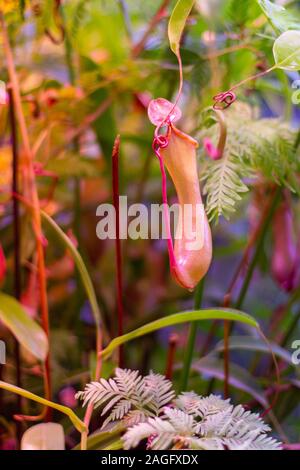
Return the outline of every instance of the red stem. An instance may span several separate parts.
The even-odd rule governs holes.
[[[172,333],[169,338],[168,351],[166,370],[165,375],[167,379],[172,380],[173,375],[174,363],[177,346],[179,341],[179,337],[177,333]]]
[[[113,202],[115,210],[116,218],[116,237],[115,244],[116,254],[117,282],[117,302],[118,324],[118,336],[123,335],[124,327],[124,319],[123,294],[123,283],[122,260],[122,253],[120,235],[120,217],[119,194],[119,156],[120,140],[120,136],[118,135],[115,140],[112,155],[112,172],[113,194]],[[119,351],[119,367],[124,367],[124,353],[123,346],[120,346]]]
[[[14,245],[14,290],[16,299],[20,301],[21,295],[21,270],[20,253],[21,241],[19,206],[19,201],[17,198],[13,198],[13,223]],[[12,151],[12,190],[13,194],[17,194],[19,191],[18,182],[19,164],[17,127],[12,89],[8,88],[9,100],[9,114],[11,131]],[[15,340],[14,348],[15,352],[16,379],[16,383],[18,387],[22,388],[21,362],[20,357],[20,349],[19,342]],[[17,422],[16,428],[18,448],[20,445],[22,431],[22,427],[21,423]],[[17,395],[17,402],[18,412],[22,412],[22,397]]]
[[[40,299],[42,326],[49,340],[49,320],[47,294],[46,275],[42,230],[39,199],[37,190],[33,163],[34,155],[32,151],[27,125],[23,111],[19,81],[15,66],[14,60],[7,29],[2,12],[0,10],[0,21],[2,29],[3,46],[5,54],[14,102],[16,116],[18,123],[23,144],[22,162],[23,170],[23,190],[25,195],[25,199],[28,198],[32,204],[33,208],[32,217],[32,224],[35,237],[38,262],[38,267],[40,290]],[[49,352],[45,364],[45,395],[47,399],[51,400],[52,393],[51,388],[50,354]],[[51,421],[52,411],[50,407],[46,407],[44,411],[46,420]],[[37,419],[41,419],[38,415]]]

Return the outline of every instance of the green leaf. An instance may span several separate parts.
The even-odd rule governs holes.
[[[268,345],[263,341],[259,338],[248,336],[233,336],[229,338],[229,349],[234,350],[244,350],[256,352],[260,352],[270,354],[270,348],[275,355],[284,360],[287,364],[292,364],[291,354],[283,348],[272,342]],[[216,346],[211,353],[224,351],[224,341],[220,341]]]
[[[168,28],[168,34],[170,45],[171,50],[178,56],[180,47],[180,42],[183,31],[188,17],[190,13],[195,2],[195,0],[178,0],[173,10],[169,21]]]
[[[0,292],[0,319],[16,338],[22,346],[32,353],[37,358],[42,361],[46,359],[48,352],[48,342],[47,337],[44,331],[26,312],[18,301],[12,297]]]
[[[64,246],[68,248],[73,258],[82,280],[83,285],[86,291],[91,307],[96,325],[99,327],[101,323],[101,314],[92,282],[87,269],[81,256],[76,248],[70,239],[47,213],[41,211],[42,218],[54,231]]]
[[[235,388],[248,393],[260,403],[263,407],[267,408],[269,405],[263,394],[262,390],[249,372],[245,369],[235,364],[230,364],[229,384]],[[207,356],[192,363],[192,369],[202,374],[206,374],[217,379],[224,381],[224,360]]]
[[[282,33],[288,30],[300,30],[300,24],[299,19],[295,18],[295,12],[290,12],[280,5],[273,3],[268,0],[257,0],[258,3],[263,12],[274,29],[278,33]]]
[[[238,321],[249,325],[259,330],[259,325],[253,317],[243,312],[232,309],[205,309],[203,310],[189,311],[177,313],[157,320],[149,323],[131,332],[113,339],[109,344],[102,352],[102,357],[109,357],[113,351],[121,345],[127,342],[166,327],[194,321],[205,320],[223,320]]]
[[[36,402],[45,406],[50,407],[68,416],[75,428],[81,433],[86,431],[86,427],[83,421],[81,421],[73,411],[69,408],[38,396],[26,390],[5,382],[0,381],[0,388],[7,391],[21,396],[25,398]]]
[[[273,51],[276,67],[286,70],[291,70],[293,71],[300,70],[300,31],[294,30],[289,30],[280,35],[276,40],[273,47]]]

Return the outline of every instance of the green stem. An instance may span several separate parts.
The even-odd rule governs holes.
[[[271,221],[275,210],[281,196],[281,187],[278,187],[275,192],[271,206],[269,212],[266,217],[263,224],[257,241],[256,248],[245,278],[238,298],[235,305],[235,309],[240,309],[243,304],[248,291],[249,286],[252,279],[253,273],[262,252],[266,235]]]
[[[180,387],[180,391],[186,391],[188,384],[189,375],[196,341],[198,322],[192,322],[189,328],[189,335],[188,340],[187,347],[184,359]],[[201,306],[204,288],[204,279],[202,279],[197,286],[194,299],[194,304],[195,310],[198,310]]]
[[[295,138],[294,148],[295,152],[297,151],[299,146],[300,146],[300,130],[299,128],[297,135],[296,140]]]
[[[285,348],[288,342],[291,338],[294,331],[298,324],[300,317],[300,310],[294,317],[288,329],[281,342],[281,346]]]

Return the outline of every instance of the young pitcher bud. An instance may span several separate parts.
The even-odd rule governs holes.
[[[6,274],[6,260],[1,244],[0,245],[0,282],[1,284],[4,279]]]
[[[292,213],[287,201],[283,201],[277,209],[274,216],[273,223],[273,238],[274,242],[272,258],[272,273],[274,278],[277,282],[284,290],[289,291],[293,289],[295,283],[297,267],[297,250],[293,235],[293,230]]]

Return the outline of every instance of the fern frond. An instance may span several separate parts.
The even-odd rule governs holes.
[[[145,422],[147,420],[147,416],[146,415],[143,411],[139,410],[130,410],[124,417],[122,421],[125,427],[129,428],[137,424]]]
[[[282,450],[282,447],[280,443],[274,439],[265,435],[260,435],[253,439],[249,438],[248,441],[235,439],[226,439],[228,438],[223,439],[223,444],[230,450]]]
[[[189,436],[194,434],[196,427],[196,423],[192,415],[186,413],[181,410],[169,408],[166,408],[164,412],[165,415],[174,429],[179,435],[184,436]]]
[[[113,410],[103,423],[102,428],[105,428],[107,424],[113,421],[121,420],[124,416],[128,415],[130,409],[132,405],[132,404],[129,400],[125,398],[120,400],[118,396],[118,400],[113,400],[106,406],[102,412],[102,415],[106,414],[110,409],[114,406]],[[118,401],[116,405],[115,406],[116,401]]]
[[[174,436],[176,432],[173,426],[169,422],[165,421],[160,418],[156,417],[157,418],[148,418],[148,421],[145,423],[140,423],[132,427],[127,431],[123,437],[124,447],[127,450],[131,448],[135,447],[143,440],[147,438],[153,437],[151,445],[151,448],[167,449],[171,443]]]
[[[242,177],[249,175],[241,165],[240,166],[235,155],[232,155],[226,150],[222,159],[215,162],[209,162],[206,169],[201,176],[201,180],[205,180],[205,184],[203,190],[204,195],[207,195],[206,204],[207,212],[210,221],[214,219],[218,220],[221,215],[228,219],[230,214],[235,211],[235,203],[241,200],[240,193],[244,193],[248,191],[248,187],[243,182]]]
[[[155,417],[159,415],[167,404],[171,403],[175,396],[175,394],[172,388],[172,383],[163,376],[159,374],[154,374],[152,371],[149,375],[144,377],[143,381],[143,385],[142,400],[149,410],[154,413]]]
[[[210,220],[217,220],[222,215],[228,218],[231,212],[235,211],[235,205],[241,198],[242,194],[248,190],[244,180],[255,175],[263,176],[265,180],[286,187],[294,192],[300,193],[297,175],[300,170],[300,158],[294,147],[295,133],[287,124],[275,119],[253,119],[248,107],[244,105],[236,106],[236,110],[228,110],[226,114],[227,132],[227,139],[223,157],[219,160],[203,159],[203,166],[200,179],[204,181],[204,192],[207,196],[206,207]],[[202,130],[200,137],[208,136],[216,144],[219,130],[217,125],[213,125],[208,129]],[[207,121],[203,124],[208,125]]]
[[[117,368],[115,372],[115,379],[114,379],[117,384],[120,391],[124,396],[129,397],[130,397],[135,394],[139,384],[142,381],[142,377],[140,376],[138,371],[134,371],[127,369],[123,369]]]
[[[88,404],[93,404],[95,408],[99,406],[109,400],[117,398],[121,399],[121,393],[113,379],[106,380],[102,378],[99,382],[93,382],[86,385],[85,390],[76,394],[76,397],[83,400],[83,406],[86,406]]]
[[[147,448],[154,450],[190,449],[213,450],[280,450],[281,444],[266,435],[270,428],[259,415],[246,410],[240,405],[234,407],[229,400],[224,400],[220,397],[212,394],[207,397],[202,397],[193,392],[184,392],[176,398],[170,381],[163,376],[152,372],[145,377],[141,377],[137,371],[117,368],[115,373],[115,377],[108,380],[102,379],[98,382],[87,384],[83,392],[78,392],[77,397],[83,400],[83,405],[92,404],[96,407],[102,405],[101,415],[108,415],[102,427],[106,427],[109,422],[121,422],[126,431],[122,437],[125,449],[134,448],[147,438]]]
[[[123,437],[125,449],[137,446],[144,439],[148,438],[148,447],[154,450],[179,448],[184,449],[219,450],[229,449],[234,450],[279,450],[282,445],[265,434],[271,429],[263,421],[259,415],[246,410],[240,405],[233,407],[228,400],[223,400],[218,396],[201,397],[192,392],[181,394],[174,402],[176,408],[166,407],[162,416],[154,418],[147,418],[146,422],[134,426],[127,430]]]
[[[230,405],[230,400],[224,400],[220,397],[212,394],[207,397],[201,397],[193,392],[184,392],[179,395],[175,402],[176,406],[181,409],[190,414],[201,417],[202,419],[207,416],[227,410],[228,408],[232,408],[232,405]]]
[[[103,416],[109,413],[109,415],[105,420],[102,427],[105,427],[109,422],[123,419],[133,423],[144,421],[147,416],[158,416],[166,405],[172,402],[175,395],[172,389],[172,383],[163,376],[152,372],[143,378],[140,376],[138,371],[117,368],[115,372],[115,378],[107,380],[101,378],[99,382],[94,382],[87,384],[83,392],[79,392],[76,396],[83,400],[83,405],[92,404],[96,407],[103,406],[101,415]]]

